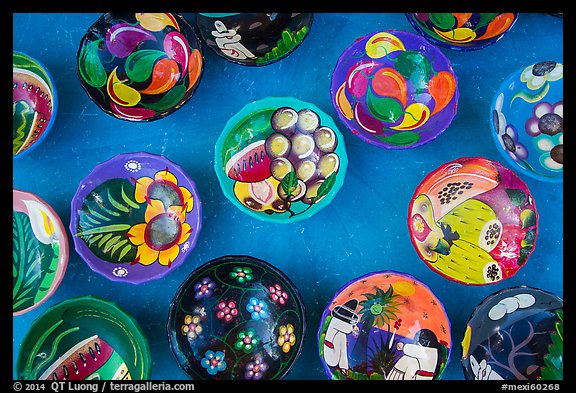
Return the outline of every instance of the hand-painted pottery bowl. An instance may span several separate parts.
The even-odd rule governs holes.
[[[69,249],[67,233],[63,224],[56,212],[44,201],[35,195],[21,190],[13,189],[13,316],[21,315],[41,305],[54,293],[59,286],[65,274],[69,258]]]
[[[563,380],[563,300],[557,296],[543,290],[522,286],[502,290],[489,296],[478,305],[468,321],[462,344],[462,362],[465,379],[471,380]]]
[[[162,156],[139,152],[118,155],[99,165],[81,182],[72,201],[70,230],[73,235],[75,249],[93,270],[114,281],[137,284],[161,278],[181,265],[195,246],[201,227],[202,210],[200,198],[194,182],[179,166]]]
[[[332,103],[341,120],[351,132],[367,142],[383,148],[394,149],[403,149],[416,147],[432,141],[448,127],[456,114],[459,95],[457,78],[448,59],[441,50],[419,35],[404,31],[387,30],[369,34],[358,39],[341,54],[332,75],[331,82],[331,91]]]
[[[511,166],[521,173],[539,180],[558,183],[563,181],[563,65],[553,61],[542,61],[516,71],[503,82],[497,91],[491,103],[491,127],[496,146]]]
[[[538,215],[534,199],[526,185],[513,171],[494,161],[481,157],[463,157],[444,164],[426,176],[416,189],[409,205],[408,224],[411,241],[420,258],[434,271],[451,280],[465,284],[478,285],[492,284],[513,276],[526,262],[534,249],[538,230]]]
[[[295,222],[310,217],[329,204],[343,184],[348,162],[343,138],[332,118],[312,104],[289,97],[269,97],[248,104],[228,121],[216,144],[215,170],[224,193],[239,209],[253,217],[266,221],[281,223]]]
[[[57,110],[57,91],[52,77],[44,66],[36,60],[21,52],[13,51],[13,158],[20,157],[31,151],[47,136],[55,121]]]
[[[52,306],[33,322],[21,345],[16,368],[18,379],[27,380],[147,380],[150,376],[152,363],[147,339],[136,320],[113,302],[90,296],[70,298]]]
[[[466,51],[482,49],[499,41],[512,27],[515,23],[518,17],[518,13],[406,13],[407,18],[417,32],[435,44],[449,49]]]
[[[177,14],[163,13],[105,13],[89,29],[81,41],[77,54],[78,75],[82,86],[90,98],[105,112],[117,118],[130,121],[151,121],[163,118],[183,106],[193,95],[199,84],[203,70],[203,61],[201,41],[186,20]]]
[[[180,286],[171,303],[167,327],[169,342],[173,353],[183,371],[193,379],[204,380],[264,380],[281,379],[291,370],[302,350],[306,327],[305,310],[304,304],[296,287],[284,273],[267,262],[248,256],[226,256],[211,261],[195,269]]]
[[[308,35],[313,19],[313,13],[197,13],[196,18],[196,23],[201,36],[207,45],[218,55],[229,61],[242,65],[253,66],[262,66],[274,63],[286,57],[298,47]]]
[[[410,275],[393,271],[381,271],[367,274],[349,282],[338,291],[324,310],[317,335],[319,354],[325,371],[329,378],[335,380],[427,380],[440,379],[448,361],[451,350],[451,337],[450,322],[442,304],[426,285]]]

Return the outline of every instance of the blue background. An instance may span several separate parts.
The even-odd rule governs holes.
[[[415,31],[402,13],[316,13],[308,38],[290,56],[276,63],[259,68],[231,64],[204,46],[205,71],[195,95],[182,108],[163,119],[144,124],[122,121],[102,112],[86,95],[76,74],[76,54],[81,38],[100,14],[36,13],[13,15],[13,49],[24,52],[43,63],[54,78],[59,97],[57,118],[51,132],[36,149],[13,163],[13,187],[36,194],[54,208],[67,228],[70,221],[70,202],[80,182],[96,165],[118,154],[139,151],[160,154],[179,165],[195,180],[203,205],[203,226],[196,246],[183,265],[161,279],[137,286],[113,282],[91,270],[74,250],[71,235],[68,270],[59,289],[46,303],[29,313],[13,318],[13,367],[24,336],[33,320],[49,307],[68,298],[90,294],[112,300],[136,318],[148,338],[152,354],[152,380],[188,379],[178,366],[167,343],[166,326],[169,305],[180,283],[198,266],[222,255],[245,254],[266,260],[285,272],[300,290],[306,306],[307,331],[301,356],[285,379],[326,380],[318,354],[316,336],[322,312],[333,295],[349,281],[372,271],[394,270],[410,274],[426,284],[443,303],[451,323],[452,352],[443,380],[460,380],[464,378],[460,362],[462,338],[469,315],[486,296],[505,288],[524,285],[547,290],[563,298],[563,184],[546,183],[520,175],[532,192],[540,215],[539,231],[535,249],[525,266],[512,278],[485,287],[466,286],[440,277],[419,259],[408,237],[407,207],[416,187],[429,172],[446,162],[464,156],[481,156],[507,164],[497,149],[490,131],[490,103],[501,82],[516,70],[543,60],[563,61],[563,19],[542,13],[521,13],[514,27],[498,43],[477,51],[442,50],[451,61],[458,78],[460,95],[457,114],[449,128],[437,140],[409,150],[386,150],[365,143],[345,129],[332,106],[329,92],[331,74],[340,55],[355,39],[372,32],[389,29]],[[344,184],[330,205],[305,221],[287,224],[275,224],[257,220],[238,210],[222,193],[213,167],[215,142],[228,119],[248,103],[269,96],[290,96],[312,103],[334,118],[345,139],[349,163]],[[194,14],[181,14],[192,23]]]

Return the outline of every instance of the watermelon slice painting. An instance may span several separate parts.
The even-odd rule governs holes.
[[[144,380],[149,378],[151,371],[151,361],[150,350],[147,339],[136,320],[113,302],[92,296],[83,296],[65,300],[48,309],[33,322],[22,344],[18,357],[16,370],[19,380]]]

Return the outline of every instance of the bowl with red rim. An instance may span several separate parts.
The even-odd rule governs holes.
[[[69,250],[67,231],[55,210],[43,200],[35,194],[13,188],[13,316],[22,315],[36,308],[50,298],[61,284],[68,266]]]
[[[181,167],[162,156],[143,152],[120,154],[96,166],[79,185],[71,204],[71,215],[70,230],[73,236],[75,249],[93,270],[114,281],[137,284],[163,277],[181,265],[195,246],[201,229],[202,205],[194,182]]]
[[[229,119],[216,143],[214,168],[225,196],[242,211],[253,217],[267,222],[286,223],[299,221],[310,217],[332,202],[344,181],[348,161],[344,140],[333,119],[315,105],[292,97],[267,97],[262,100],[251,102]]]
[[[57,90],[52,76],[46,67],[37,60],[26,54],[13,50],[13,158],[19,158],[26,155],[38,146],[41,141],[45,139],[55,122],[58,104]]]
[[[432,270],[450,280],[469,285],[490,285],[512,277],[526,264],[535,247],[538,231],[538,214],[534,198],[527,186],[515,172],[496,161],[481,157],[462,157],[442,165],[428,174],[417,187],[410,201],[408,211],[408,226],[411,240],[418,255]]]

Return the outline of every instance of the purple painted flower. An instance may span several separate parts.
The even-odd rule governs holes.
[[[211,296],[216,285],[214,281],[213,281],[208,277],[204,277],[203,279],[195,284],[193,288],[195,292],[195,298],[198,300],[202,298],[206,298]]]
[[[252,379],[256,380],[261,379],[263,375],[268,368],[268,365],[262,360],[261,356],[256,356],[255,360],[250,362],[246,366],[245,379]]]
[[[518,162],[520,162],[528,157],[528,151],[524,145],[518,141],[518,133],[514,126],[509,124],[505,128],[504,132],[498,134],[498,140],[502,146],[510,156],[513,159]]]

